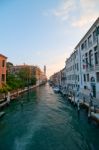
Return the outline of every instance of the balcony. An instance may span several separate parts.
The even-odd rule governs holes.
[[[94,66],[86,66],[86,71],[88,72],[95,71],[99,71],[99,64],[98,64]]]
[[[98,71],[99,71],[99,64],[95,65],[95,70]]]
[[[88,66],[87,68],[86,66],[86,71],[89,72],[96,70],[95,69],[95,67],[93,66]]]

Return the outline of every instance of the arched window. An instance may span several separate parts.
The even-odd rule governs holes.
[[[93,77],[92,76],[90,80],[92,83],[95,82],[95,78]]]
[[[89,52],[89,62],[91,68],[93,64],[93,54],[91,49]]]

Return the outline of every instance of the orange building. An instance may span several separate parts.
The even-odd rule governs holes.
[[[6,63],[7,57],[1,54],[0,55],[0,86],[1,88],[3,84],[6,84]]]

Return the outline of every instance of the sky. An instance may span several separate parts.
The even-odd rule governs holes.
[[[46,65],[47,71],[47,75],[48,77],[54,73],[64,68],[65,64],[66,58],[68,58],[73,51],[75,47],[97,18],[99,15],[99,0],[0,0],[0,53],[8,57],[8,61],[12,62],[15,65],[23,64],[36,65],[43,69],[43,66]]]

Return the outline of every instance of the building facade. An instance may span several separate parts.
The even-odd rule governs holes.
[[[45,72],[44,72],[37,66],[36,65],[34,69],[36,80],[37,78],[37,85],[39,85],[44,83],[48,80],[47,79]]]
[[[66,59],[64,73],[65,76],[64,81],[62,75],[61,76],[61,83],[62,87],[66,87],[66,89],[71,90],[76,92],[77,91],[90,91],[94,97],[99,99],[99,18],[97,18],[97,19],[88,31],[80,41],[74,49],[73,52],[68,59]],[[56,81],[60,79],[55,79]],[[62,72],[61,70],[60,72]]]
[[[60,79],[61,77],[60,81],[61,79],[60,86],[62,90],[66,88],[66,68],[64,67],[60,72]]]
[[[99,96],[99,18],[98,18],[88,31],[78,44],[75,48],[75,49],[79,51],[79,55],[80,61],[79,60],[80,68],[80,75],[79,73],[80,79],[80,87],[81,89],[90,90],[92,92],[93,96],[94,97],[98,98]]]
[[[72,54],[70,56],[66,61],[66,86],[70,89],[77,91],[77,90],[84,91],[84,90],[92,92],[93,96],[94,97],[98,98],[99,96],[99,18],[98,18],[85,35],[77,45],[74,50]]]
[[[1,54],[0,55],[0,87],[1,87],[6,84],[6,65],[7,57]]]
[[[66,61],[65,71],[66,73],[66,87],[68,90],[75,91],[79,90],[80,84],[80,80],[79,71],[80,73],[79,66],[79,52],[76,50],[75,50]]]
[[[61,71],[54,73],[50,78],[51,83],[55,86],[60,87],[61,85]]]

